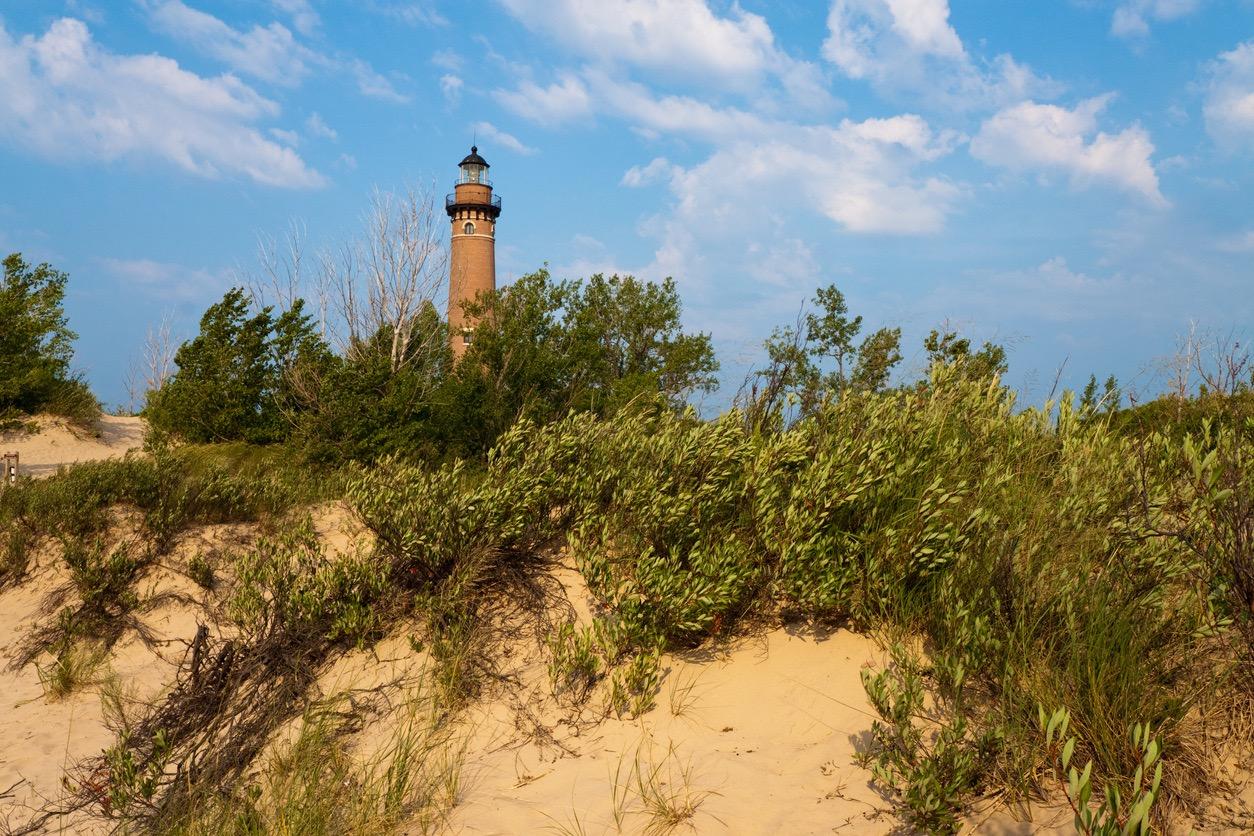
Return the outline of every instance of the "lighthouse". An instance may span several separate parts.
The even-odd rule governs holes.
[[[478,295],[495,289],[495,226],[501,210],[501,198],[495,195],[488,175],[489,163],[479,155],[477,147],[472,146],[471,151],[459,164],[459,174],[453,194],[446,196],[446,211],[451,220],[451,234],[448,319],[450,345],[455,359],[460,359],[472,342],[476,322],[463,312],[463,303],[475,299]]]

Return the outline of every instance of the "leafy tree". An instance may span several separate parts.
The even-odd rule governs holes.
[[[299,299],[286,311],[276,317],[271,306],[255,312],[243,288],[232,288],[202,316],[199,335],[181,346],[175,356],[176,373],[158,390],[150,395],[146,412],[153,427],[193,442],[240,440],[265,443],[284,439],[290,428],[284,413],[299,409],[303,400],[293,386],[300,376],[329,363],[330,352],[315,330]]]
[[[72,344],[77,336],[69,327],[63,304],[68,275],[45,263],[32,267],[16,252],[4,259],[4,279],[0,289],[0,412],[14,410],[30,413],[46,409],[65,412],[76,418],[94,418],[100,409],[82,381],[71,374]]]
[[[575,286],[566,304],[565,325],[570,343],[572,367],[571,383],[575,408],[602,413],[611,412],[641,393],[661,392],[677,403],[691,390],[712,390],[718,366],[707,334],[684,334],[681,325],[681,304],[673,279],[667,277],[661,285],[628,277],[593,275],[583,286]]]
[[[924,348],[928,353],[930,363],[960,364],[966,376],[975,379],[990,378],[1004,374],[1008,368],[1005,349],[1001,346],[986,341],[978,352],[972,353],[970,339],[960,337],[956,332],[933,329],[924,340]]]
[[[836,367],[830,378],[829,388],[837,392],[842,391],[848,382],[847,369],[856,353],[853,342],[860,332],[863,321],[861,315],[849,320],[847,304],[843,295],[834,285],[816,290],[815,303],[821,313],[807,314],[807,340],[815,345],[811,352],[819,358],[826,356],[835,360]]]
[[[882,328],[869,335],[860,345],[857,352],[857,361],[850,379],[850,387],[856,391],[880,391],[886,387],[892,369],[903,359],[900,352],[901,332],[900,328]]]
[[[1112,374],[1105,381],[1100,398],[1098,394],[1098,385],[1096,375],[1091,375],[1080,397],[1079,408],[1082,414],[1093,415],[1100,411],[1110,415],[1115,413],[1120,407],[1122,396],[1116,377]]]
[[[296,429],[297,440],[314,460],[330,461],[351,460],[368,461],[394,454],[412,458],[438,459],[448,440],[450,416],[456,415],[449,402],[453,396],[447,379],[452,357],[447,344],[447,328],[430,302],[426,304],[413,325],[406,348],[409,356],[393,357],[391,326],[385,325],[370,339],[353,344],[344,357],[331,357],[314,375],[294,376],[302,382],[301,390],[308,393]]]
[[[789,414],[806,415],[813,413],[828,398],[839,397],[847,391],[878,391],[886,386],[892,370],[902,359],[900,351],[901,329],[882,328],[870,334],[855,347],[855,341],[861,332],[863,321],[861,315],[850,318],[845,296],[833,285],[816,290],[814,312],[806,314],[796,327],[777,328],[764,344],[769,362],[765,369],[756,372],[747,407],[750,423],[759,427],[787,423]],[[830,371],[824,372],[825,361],[831,361]]]
[[[466,305],[467,314],[478,319],[471,346],[455,371],[454,400],[463,406],[466,421],[462,429],[462,442],[467,448],[483,450],[522,414],[544,423],[575,409],[609,415],[636,396],[646,393],[661,393],[677,405],[689,391],[712,389],[717,365],[708,334],[685,334],[680,325],[681,305],[673,280],[657,285],[630,277],[594,275],[586,282],[554,281],[545,268]]]

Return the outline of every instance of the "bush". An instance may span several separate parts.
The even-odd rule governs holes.
[[[27,414],[44,411],[62,415],[85,424],[94,421],[100,414],[99,405],[80,376],[71,374],[72,343],[78,336],[68,328],[63,302],[68,276],[44,263],[33,268],[15,252],[4,259],[4,279],[0,287],[0,321],[5,325],[0,331],[0,415],[12,410]]]
[[[292,427],[286,412],[300,408],[300,399],[292,386],[301,374],[328,364],[331,352],[316,333],[300,299],[289,310],[275,316],[269,306],[255,312],[242,288],[233,288],[202,316],[199,335],[179,348],[175,356],[176,372],[160,389],[150,394],[144,413],[155,430],[194,443],[242,440],[259,443],[279,441],[287,437]]]

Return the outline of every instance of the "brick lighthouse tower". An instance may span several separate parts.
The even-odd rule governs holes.
[[[459,164],[460,172],[453,194],[446,196],[446,210],[451,220],[450,284],[448,314],[450,343],[455,359],[460,359],[472,341],[475,322],[464,315],[462,302],[473,300],[481,293],[495,289],[494,231],[497,219],[501,211],[501,198],[494,195],[491,183],[487,176],[489,165],[478,153],[477,147],[472,146],[471,151]]]

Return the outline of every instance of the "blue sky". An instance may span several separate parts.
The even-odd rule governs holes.
[[[870,326],[899,325],[905,332],[907,368],[919,366],[921,337],[939,323],[1010,346],[1011,381],[1033,402],[1046,396],[1061,363],[1067,386],[1113,372],[1145,397],[1163,386],[1155,366],[1189,327],[1246,335],[1254,321],[1254,8],[1252,0],[775,0],[536,0],[324,2],[320,0],[6,0],[0,4],[0,246],[70,272],[69,315],[81,337],[76,360],[107,404],[124,402],[124,372],[138,358],[147,329],[168,313],[182,337],[241,272],[256,271],[257,239],[301,223],[310,255],[358,229],[373,189],[432,184],[442,194],[475,135],[505,204],[498,235],[498,283],[548,263],[560,278],[614,271],[679,282],[689,326],[712,332],[725,370],[724,404],[774,325],[792,322],[817,285],[835,282]]]

